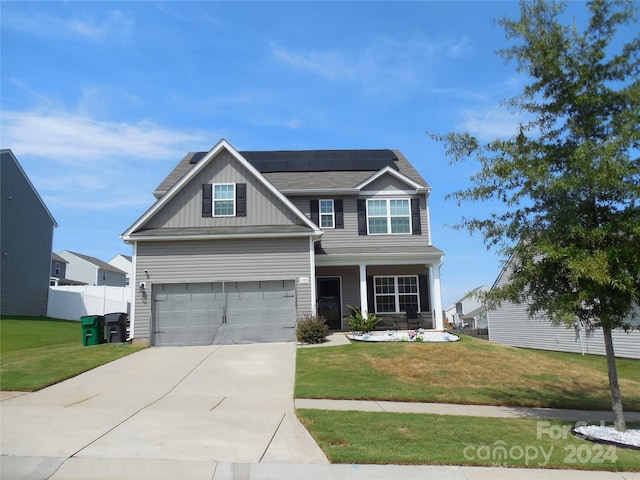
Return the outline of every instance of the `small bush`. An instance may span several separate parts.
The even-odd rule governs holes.
[[[352,311],[352,314],[348,317],[348,321],[354,331],[365,333],[371,332],[375,326],[380,320],[372,313],[368,313],[366,318],[363,317],[360,307],[348,306]]]
[[[328,334],[329,328],[326,324],[325,319],[321,316],[306,315],[298,320],[296,334],[297,332],[297,340],[304,343],[313,344],[324,343]]]

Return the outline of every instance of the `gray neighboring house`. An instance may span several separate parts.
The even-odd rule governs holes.
[[[77,285],[79,283],[92,286],[126,286],[126,273],[108,263],[94,257],[66,250],[63,250],[57,254],[67,261],[66,274],[67,279],[74,281]]]
[[[58,225],[11,150],[3,149],[0,153],[0,194],[1,198],[0,213],[0,315],[35,316],[46,316],[49,290],[53,229]]]
[[[188,153],[153,193],[157,200],[121,237],[133,246],[133,280],[135,297],[131,314],[134,342],[155,345],[191,345],[295,340],[296,319],[306,315],[323,315],[332,329],[348,329],[349,305],[357,306],[390,322],[405,320],[407,311],[418,311],[424,326],[443,330],[440,284],[440,269],[444,253],[432,245],[428,202],[431,188],[398,150],[238,151],[223,139],[208,152]]]
[[[547,318],[542,316],[528,317],[526,304],[514,304],[510,302],[504,302],[497,310],[487,310],[487,317],[490,340],[512,346],[519,347],[587,354],[606,355],[602,329],[589,330],[578,324],[572,327],[558,326],[553,326]],[[640,359],[640,330],[634,330],[627,333],[621,330],[613,330],[612,336],[616,357]],[[509,280],[512,263],[510,259],[505,266],[495,282],[493,287],[505,285]],[[631,322],[637,324],[640,320],[640,310],[638,310],[636,316]]]
[[[128,255],[116,254],[108,263],[111,265],[126,273],[126,278],[125,282],[127,286],[130,285],[130,279],[132,272],[132,257]]]
[[[65,259],[53,252],[52,251],[51,258],[51,281],[50,285],[54,286],[63,285],[66,278],[66,267],[68,263]]]

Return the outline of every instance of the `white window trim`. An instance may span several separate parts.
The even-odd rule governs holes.
[[[373,288],[375,313],[387,314],[400,313],[407,313],[400,310],[400,295],[415,295],[417,299],[418,311],[421,311],[420,298],[420,285],[418,275],[380,275],[378,276],[374,276],[374,283]],[[378,294],[376,291],[376,278],[393,278],[394,282],[394,294],[384,293]],[[377,298],[379,296],[389,296],[394,295],[395,299],[395,311],[389,312],[379,312]],[[417,290],[416,293],[399,293],[398,282],[398,278],[415,278]]]
[[[366,213],[367,235],[411,235],[412,233],[411,198],[371,198],[366,200]],[[390,204],[391,200],[406,200],[409,204],[409,213],[407,216],[409,220],[409,231],[407,232],[392,233],[391,222],[392,217]],[[371,233],[369,226],[370,224],[369,219],[371,218],[369,214],[369,201],[385,201],[386,205],[387,233]],[[383,218],[380,216],[373,216],[373,218]],[[397,218],[406,217],[404,216],[394,216]]]
[[[335,203],[333,199],[319,199],[318,203],[319,225],[321,229],[335,229]],[[331,213],[322,213],[322,202],[331,202]],[[326,216],[331,216],[331,226],[327,227],[322,225],[322,220],[323,216],[328,217]]]
[[[212,187],[212,209],[211,211],[212,217],[236,217],[236,183],[214,183]],[[216,193],[216,186],[232,186],[233,190],[232,197],[231,199],[218,199],[218,201],[227,201],[231,200],[233,205],[233,213],[231,214],[220,215],[215,213],[215,209],[216,199],[215,195]]]

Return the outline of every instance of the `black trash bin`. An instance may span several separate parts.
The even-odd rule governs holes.
[[[126,325],[128,317],[126,313],[110,313],[105,315],[105,321],[106,341],[109,343],[121,343],[126,341]]]

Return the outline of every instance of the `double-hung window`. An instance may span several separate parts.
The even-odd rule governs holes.
[[[235,216],[235,184],[213,184],[213,216]]]
[[[375,303],[376,313],[395,313],[406,312],[408,306],[415,306],[419,309],[419,297],[418,276],[389,276],[387,277],[374,277],[374,283]]]
[[[367,220],[368,234],[411,234],[411,207],[409,199],[369,199],[367,202]]]
[[[319,200],[319,204],[320,228],[335,228],[335,217],[334,202],[331,198],[327,200]]]

